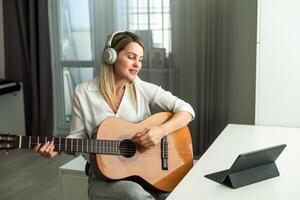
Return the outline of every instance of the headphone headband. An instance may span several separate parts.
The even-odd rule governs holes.
[[[107,41],[107,48],[111,48],[111,46],[114,36],[119,33],[124,33],[124,31],[116,31],[114,32],[108,36]]]

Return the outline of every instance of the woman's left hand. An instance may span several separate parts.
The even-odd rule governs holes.
[[[136,133],[132,139],[133,142],[137,145],[141,152],[145,150],[150,149],[159,143],[164,136],[166,136],[166,135],[160,127],[156,126],[148,129],[145,129],[144,131]]]

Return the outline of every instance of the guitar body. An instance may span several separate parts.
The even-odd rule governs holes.
[[[140,181],[147,186],[151,186],[158,191],[169,192],[173,190],[176,186],[192,167],[193,163],[193,156],[192,143],[190,133],[188,127],[183,127],[167,136],[168,146],[168,160],[167,158],[168,167],[167,171],[162,169],[161,144],[159,144],[149,150],[142,152],[136,151],[132,156],[128,157],[120,155],[114,155],[96,154],[96,161],[99,169],[104,176],[111,180],[129,179],[133,179],[139,182]],[[168,112],[163,112],[154,115],[137,124],[130,123],[124,120],[116,118],[109,118],[103,121],[100,125],[97,134],[97,140],[129,140],[138,132],[140,132],[147,128],[160,125],[167,121],[173,115]]]

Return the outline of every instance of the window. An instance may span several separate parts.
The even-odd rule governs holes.
[[[122,17],[127,18],[128,30],[134,31],[139,30],[144,30],[148,31],[152,33],[152,38],[144,38],[147,42],[151,41],[149,47],[166,48],[167,52],[170,52],[171,48],[170,37],[171,37],[170,14],[170,9],[169,0],[127,0],[127,4],[125,8],[123,8],[124,13]]]
[[[146,80],[151,81],[151,76],[155,73],[160,73],[156,81],[167,80],[163,78],[161,74],[167,73],[163,69],[168,67],[168,60],[171,49],[171,36],[170,9],[169,0],[114,0],[108,1],[86,0],[49,0],[50,25],[52,46],[53,63],[55,82],[55,110],[56,116],[55,125],[57,134],[68,134],[69,126],[71,119],[71,101],[76,85],[91,79],[95,76],[97,70],[100,63],[100,53],[105,45],[106,36],[113,31],[118,30],[128,30],[137,33],[144,38],[146,49],[143,64],[143,68],[141,75]],[[160,68],[158,72],[153,68]],[[148,69],[153,67],[152,71]]]

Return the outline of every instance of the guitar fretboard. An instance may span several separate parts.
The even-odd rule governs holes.
[[[46,141],[54,141],[54,149],[55,151],[66,152],[72,152],[93,153],[108,154],[117,155],[121,155],[120,149],[120,145],[121,141],[115,140],[106,140],[86,139],[68,138],[48,137],[44,137],[24,136],[19,136],[19,147],[25,149],[32,149],[38,144],[44,144],[48,142]]]

